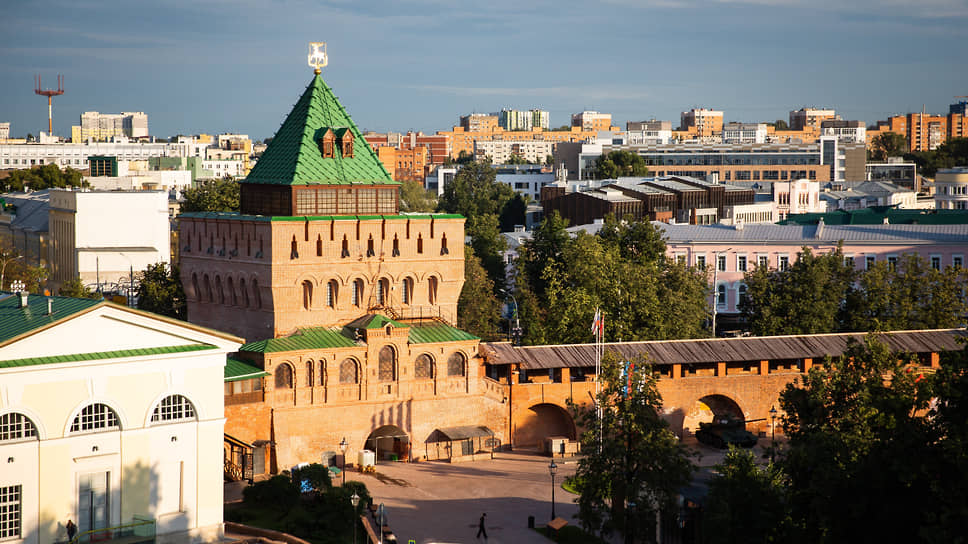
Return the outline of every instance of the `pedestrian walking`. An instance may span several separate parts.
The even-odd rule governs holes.
[[[486,513],[483,513],[481,517],[480,516],[479,529],[477,535],[478,539],[483,535],[485,541],[487,541],[487,535],[485,527],[485,523]]]
[[[77,528],[73,521],[69,519],[65,527],[67,532],[68,538],[68,542],[73,541]]]

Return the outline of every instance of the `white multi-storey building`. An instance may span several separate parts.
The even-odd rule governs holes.
[[[189,156],[187,146],[181,144],[165,143],[96,142],[95,142],[81,143],[40,144],[36,143],[18,144],[0,144],[0,169],[26,169],[34,166],[50,164],[84,170],[89,167],[88,158],[92,156],[112,156],[120,160],[146,160],[152,157],[176,157]]]
[[[123,112],[119,114],[104,114],[94,111],[81,113],[79,126],[72,127],[72,141],[76,142],[91,141],[106,141],[119,136],[131,138],[140,138],[149,136],[147,115],[143,112]]]
[[[968,168],[960,167],[962,168],[941,169],[936,173],[935,184],[935,203],[936,209],[968,209]]]
[[[821,135],[829,137],[836,137],[839,141],[847,143],[866,143],[866,127],[863,121],[848,121],[835,119],[821,121]]]
[[[550,115],[548,111],[533,109],[525,111],[523,110],[504,109],[498,114],[499,122],[499,126],[508,131],[529,131],[535,128],[549,129],[550,125]]]
[[[533,141],[528,140],[520,141],[477,140],[474,144],[474,151],[475,159],[480,160],[488,156],[493,164],[503,164],[508,162],[513,154],[519,156],[531,164],[543,164],[548,156],[554,154],[555,142]]]
[[[0,124],[0,141],[9,139],[10,129],[10,122],[4,122]]]
[[[763,123],[728,123],[723,126],[722,139],[723,143],[731,144],[766,143],[768,132],[767,125]]]

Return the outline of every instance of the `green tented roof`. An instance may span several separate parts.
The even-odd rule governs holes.
[[[393,180],[374,151],[366,141],[330,88],[326,85],[321,76],[317,74],[297,102],[250,173],[242,183],[290,185],[400,184]],[[335,146],[335,157],[325,159],[316,140],[317,130],[331,128],[337,136],[348,130],[354,137],[352,157],[342,157],[339,146]]]
[[[27,308],[19,308],[19,295],[3,292],[0,297],[0,344],[24,334],[47,326],[76,314],[86,311],[95,306],[106,303],[101,299],[83,299],[55,296],[47,297],[36,295],[29,295]],[[48,298],[52,301],[52,313],[48,315]]]
[[[224,374],[224,381],[229,382],[237,381],[256,378],[270,375],[270,373],[249,364],[241,360],[230,357],[227,358]]]
[[[445,324],[436,322],[432,324],[420,325],[412,325],[409,334],[409,341],[411,344],[434,343],[459,341],[474,340],[479,340],[479,338],[455,327]]]
[[[0,361],[0,368],[5,368],[70,362],[112,359],[131,357],[188,352],[216,349],[214,345],[200,343],[195,344],[135,349],[60,355]]]
[[[339,329],[323,328],[300,329],[297,333],[287,337],[267,339],[246,344],[241,347],[239,351],[266,353],[318,349],[355,347],[359,345],[340,333]]]

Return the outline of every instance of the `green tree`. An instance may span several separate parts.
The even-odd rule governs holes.
[[[878,330],[903,330],[959,327],[968,313],[968,274],[964,269],[952,267],[936,270],[928,265],[924,258],[916,254],[904,255],[896,264],[880,262],[859,275],[858,288],[848,299],[848,329],[857,331]]]
[[[517,192],[505,205],[500,214],[499,219],[499,227],[501,232],[512,232],[517,225],[524,225],[526,221],[527,205],[527,197]]]
[[[139,274],[139,282],[137,293],[139,309],[182,320],[187,320],[187,309],[185,296],[177,267],[170,267],[165,263],[159,263],[149,266]]]
[[[554,163],[554,156],[550,154],[546,155],[544,163],[545,166],[552,166]]]
[[[789,442],[781,463],[792,487],[789,511],[795,515],[794,542],[827,543],[852,542],[922,542],[927,531],[944,532],[943,522],[939,523],[938,512],[950,498],[936,494],[939,485],[951,475],[938,472],[939,436],[930,419],[922,417],[933,395],[931,381],[912,368],[919,363],[916,357],[892,352],[872,334],[863,343],[851,342],[843,356],[828,360],[785,388],[779,399],[784,412],[783,427]],[[957,424],[964,429],[965,419]],[[957,538],[964,540],[963,529]],[[964,513],[964,504],[956,506]],[[963,489],[957,496],[965,497]]]
[[[203,182],[188,189],[184,192],[184,199],[180,207],[181,212],[239,212],[239,203],[240,191],[238,182],[225,179],[218,179]]]
[[[789,128],[788,124],[785,120],[779,119],[774,122],[774,126],[776,130],[784,131],[789,130]]]
[[[437,202],[434,194],[424,188],[420,182],[411,180],[407,180],[402,183],[400,190],[400,205],[401,211],[406,212],[426,213],[433,212],[436,208]]]
[[[92,291],[84,285],[80,278],[76,278],[67,281],[58,289],[58,294],[61,296],[77,298],[82,298],[95,299],[102,298],[102,294]]]
[[[530,238],[523,243],[518,252],[518,260],[516,266],[519,278],[523,276],[523,280],[528,284],[535,295],[540,298],[544,296],[546,285],[544,279],[545,269],[550,266],[553,270],[551,274],[561,265],[563,248],[569,243],[569,236],[566,230],[568,223],[567,219],[562,218],[557,211],[553,211],[551,215],[545,217],[538,227],[534,229]]]
[[[662,400],[657,388],[657,379],[650,364],[645,359],[636,359],[631,366],[619,362],[619,357],[609,350],[602,359],[602,390],[596,398],[597,410],[593,407],[572,405],[576,420],[584,431],[580,438],[584,457],[580,460],[575,479],[580,493],[578,517],[584,529],[606,535],[616,532],[623,536],[624,542],[654,542],[659,512],[673,507],[678,490],[690,481],[693,468],[686,451],[661,416]]]
[[[935,150],[907,153],[903,155],[905,159],[915,162],[918,166],[919,174],[930,178],[934,178],[938,169],[960,166],[968,166],[968,138],[951,138]]]
[[[892,132],[887,132],[876,136],[872,139],[868,155],[870,160],[884,162],[889,157],[900,157],[905,155],[909,150],[907,139],[904,135]]]
[[[601,156],[597,159],[596,166],[596,177],[599,179],[615,179],[619,177],[628,176],[636,177],[648,175],[649,171],[643,158],[637,154],[629,151],[621,150],[617,150]]]
[[[505,164],[512,165],[524,165],[529,163],[524,157],[517,153],[511,153],[511,154]]]
[[[27,169],[11,171],[10,175],[4,182],[10,191],[39,190],[54,188],[79,187],[88,185],[83,181],[83,172],[68,167],[61,170],[56,164],[49,164]]]
[[[814,255],[807,246],[802,249],[796,261],[785,270],[772,270],[758,267],[744,275],[744,282],[747,287],[747,296],[740,304],[740,309],[754,335],[811,334],[840,331],[848,318],[844,302],[850,297],[855,275],[852,265],[845,262],[842,249],[839,245],[835,251],[822,255]]]
[[[504,288],[506,281],[506,270],[502,254],[506,247],[506,242],[499,229],[498,217],[493,214],[469,216],[465,224],[465,231],[471,238],[470,246],[478,257],[488,276],[496,289],[500,290]]]
[[[731,447],[720,464],[715,466],[715,474],[709,485],[709,491],[703,507],[703,534],[705,544],[778,543],[787,541],[792,527],[792,518],[789,510],[788,487],[783,473],[777,465],[758,466],[752,451]]]
[[[486,340],[495,340],[498,336],[500,313],[500,303],[495,294],[493,283],[471,247],[465,246],[465,280],[458,302],[458,326],[462,329]]]

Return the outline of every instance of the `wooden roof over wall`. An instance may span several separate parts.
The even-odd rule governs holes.
[[[839,333],[831,334],[776,336],[609,343],[604,344],[605,351],[612,351],[627,359],[645,355],[656,365],[728,362],[743,362],[767,360],[791,360],[808,358],[821,359],[827,355],[834,357],[843,354],[850,338],[862,343],[866,333]],[[489,364],[503,365],[518,363],[523,369],[540,369],[570,367],[595,367],[595,344],[586,344],[516,347],[506,343],[481,343],[481,351]],[[880,333],[879,338],[888,344],[893,351],[923,353],[958,350],[963,346],[956,339],[967,336],[964,329],[944,329],[938,330],[900,331]]]

